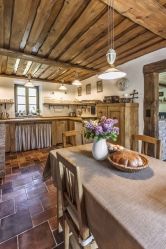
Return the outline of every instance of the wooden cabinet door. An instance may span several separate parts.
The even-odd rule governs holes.
[[[60,120],[58,121],[56,121],[56,135],[55,133],[56,137],[56,144],[62,143],[62,134],[63,132],[68,130],[68,128],[67,121],[63,120],[62,121]]]
[[[106,116],[106,118],[108,114],[107,111],[107,106],[97,106],[97,117],[100,118],[103,116]]]
[[[123,122],[125,122],[124,117],[124,113],[122,109],[123,108],[120,108],[108,107],[108,117],[113,119],[117,119],[118,120],[118,124],[117,122],[116,126],[119,127],[120,132],[118,138],[116,142],[109,141],[112,143],[119,144],[119,145],[123,145],[123,139],[124,131]]]
[[[75,130],[81,131],[83,128],[83,123],[81,122],[74,122],[75,124]],[[76,138],[76,145],[81,145],[82,143],[82,136],[81,135],[77,135]]]

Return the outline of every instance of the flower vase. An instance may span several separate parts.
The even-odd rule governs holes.
[[[108,154],[108,149],[106,141],[106,139],[101,139],[99,140],[94,140],[92,150],[93,157],[97,160],[103,160],[107,158]]]

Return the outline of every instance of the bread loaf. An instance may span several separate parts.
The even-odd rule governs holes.
[[[121,150],[123,151],[118,151],[114,152],[111,156],[112,161],[118,164],[123,165],[127,167],[136,167],[143,166],[143,162],[141,158],[137,152],[135,152],[127,150]]]

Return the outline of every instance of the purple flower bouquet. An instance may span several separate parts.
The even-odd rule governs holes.
[[[107,118],[103,116],[100,120],[96,120],[94,121],[90,120],[89,122],[87,121],[84,122],[85,132],[85,137],[88,139],[94,139],[97,141],[99,141],[101,139],[111,139],[112,141],[116,141],[119,134],[119,128],[114,125],[118,123],[119,122],[115,119],[113,119]]]

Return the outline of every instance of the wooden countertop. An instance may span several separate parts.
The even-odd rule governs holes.
[[[0,120],[0,124],[3,123],[17,123],[17,122],[22,123],[37,122],[42,121],[46,121],[63,120],[69,120],[78,122],[82,122],[84,119],[91,118],[97,118],[96,116],[78,117],[61,116],[56,116],[52,117],[45,117],[23,118],[12,118],[4,120]]]

